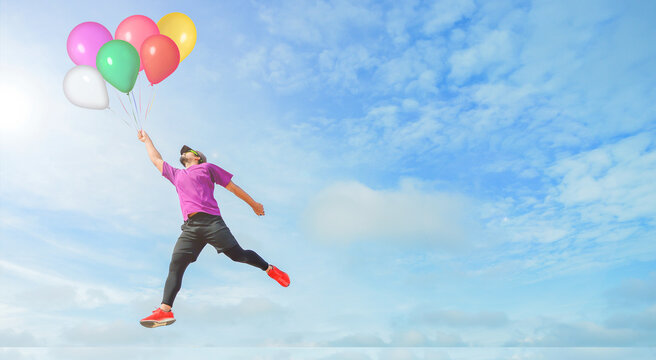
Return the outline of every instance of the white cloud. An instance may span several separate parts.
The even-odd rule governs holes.
[[[649,17],[641,15],[652,12],[653,3],[635,3],[627,6],[614,2],[583,2],[564,7],[559,2],[535,2],[526,15],[524,20],[530,25],[523,30],[530,35],[524,42],[518,57],[521,65],[510,77],[515,82],[538,86],[544,94],[560,113],[551,126],[551,134],[546,134],[551,142],[562,145],[571,144],[591,144],[599,137],[610,138],[619,133],[625,134],[638,131],[651,121],[650,114],[654,113],[654,102],[647,100],[653,98],[654,87],[644,81],[655,71],[647,59],[655,57],[656,49],[640,41],[655,30],[647,25]],[[598,76],[603,73],[610,76]]]
[[[406,330],[393,332],[390,337],[389,346],[392,347],[412,347],[416,348],[439,347],[461,347],[466,345],[459,334],[441,331],[433,331],[429,330],[421,331],[410,328]]]
[[[286,92],[298,91],[306,85],[309,77],[310,77],[309,66],[306,65],[307,57],[295,52],[291,47],[286,44],[277,44],[270,50],[268,59],[266,75],[269,81],[273,84],[280,90]]]
[[[356,2],[345,0],[337,1],[317,1],[309,3],[300,3],[292,1],[284,2],[278,6],[268,4],[259,6],[259,17],[267,26],[270,33],[281,36],[287,39],[315,46],[335,45],[344,37],[349,37],[352,31],[372,26],[381,22],[381,14],[375,2]]]
[[[238,299],[236,303],[232,303],[224,301],[215,301],[213,302],[209,299],[203,300],[195,295],[193,291],[185,291],[193,296],[185,296],[184,301],[178,301],[176,305],[176,311],[190,321],[201,321],[209,324],[214,322],[213,326],[233,328],[243,326],[247,322],[251,326],[256,323],[260,325],[275,323],[279,326],[284,326],[285,320],[289,315],[289,310],[277,303],[265,297],[250,297],[246,294],[243,294],[241,299]],[[239,290],[235,292],[226,289],[226,293],[231,297],[235,297]]]
[[[345,336],[339,339],[327,342],[324,346],[339,347],[380,347],[385,346],[385,342],[379,335],[371,333],[359,333]]]
[[[429,346],[430,342],[429,338],[423,333],[419,331],[415,330],[405,330],[407,331],[397,332],[392,334],[390,342],[391,346],[408,347],[416,347]]]
[[[415,313],[415,317],[418,322],[427,323],[436,326],[446,326],[454,328],[468,328],[475,327],[498,328],[510,324],[506,314],[502,312],[491,312],[487,311],[474,313],[457,310],[439,310],[437,311],[423,311]]]
[[[507,344],[512,346],[569,347],[574,346],[583,347],[601,347],[648,346],[653,345],[653,341],[648,339],[649,334],[639,332],[633,329],[625,328],[608,328],[592,322],[580,322],[576,323],[561,323],[555,324],[544,329],[534,336],[528,337],[515,343]]]
[[[460,335],[456,333],[451,333],[440,331],[435,332],[434,344],[437,346],[451,347],[455,347],[466,346],[466,343],[462,339]]]
[[[395,91],[403,90],[427,94],[436,94],[437,82],[444,67],[442,58],[445,47],[441,40],[433,38],[419,40],[405,47],[407,26],[415,27],[416,22],[425,20],[434,23],[428,28],[434,28],[435,16],[429,15],[424,19],[417,14],[423,11],[408,3],[396,4],[388,10],[384,21],[380,10],[373,4],[364,5],[345,1],[329,3],[319,2],[304,6],[284,4],[277,6],[260,6],[260,18],[267,24],[274,40],[271,45],[257,45],[239,61],[242,75],[259,83],[262,79],[280,92],[300,91],[309,88],[321,92],[341,94],[344,90],[356,94],[375,92],[390,93],[390,84]],[[372,36],[382,30],[385,25],[392,41],[403,43],[401,56],[389,51],[389,37]],[[284,62],[273,56],[274,48],[281,46],[289,46],[291,57],[284,56]],[[266,59],[262,58],[263,46],[272,55]],[[368,76],[360,73],[371,71],[375,73],[370,83]],[[297,79],[294,86],[287,86],[291,78]],[[440,18],[444,19],[441,9],[432,9],[441,13]],[[260,68],[255,71],[243,70]],[[404,18],[393,15],[402,14]],[[457,7],[446,5],[450,9]]]
[[[426,34],[433,34],[449,28],[460,20],[469,16],[475,11],[476,7],[473,1],[469,0],[462,1],[456,0],[435,1],[432,6],[425,14],[425,22],[423,26],[423,29]]]
[[[314,199],[310,200],[305,216],[305,223],[309,231],[314,237],[331,242],[348,242],[374,239],[399,244],[418,243],[449,248],[459,248],[470,241],[472,222],[471,214],[472,202],[465,196],[452,193],[420,190],[410,181],[403,182],[399,190],[374,190],[358,182],[351,181],[336,183],[320,191]]]
[[[74,237],[55,229],[50,225],[44,222],[44,216],[37,214],[17,214],[8,210],[0,209],[0,230],[6,238],[6,248],[8,253],[14,251],[21,252],[32,246],[37,246],[51,255],[53,259],[63,259],[77,258],[98,265],[107,265],[115,269],[121,269],[132,271],[143,268],[143,264],[136,263],[131,254],[126,254],[126,250],[117,240],[112,248],[107,248],[100,252],[85,238]],[[83,232],[96,228],[92,225],[84,224],[75,228],[79,231]]]
[[[622,140],[616,143],[607,145],[560,160],[549,169],[550,175],[561,177],[562,181],[552,195],[561,203],[569,208],[576,209],[584,221],[627,221],[645,219],[653,223],[656,219],[656,183],[651,180],[656,178],[656,153],[651,133],[642,133]]]
[[[430,92],[434,92],[437,85],[437,76],[444,70],[443,57],[445,52],[443,43],[437,39],[430,39],[426,40],[419,40],[401,51],[395,52],[386,56],[379,56],[384,60],[376,67],[374,79],[381,84],[377,90],[384,93],[418,90],[408,86],[414,81],[420,80],[422,75],[425,77],[429,76],[433,78],[423,80],[429,82]]]
[[[652,304],[656,303],[656,272],[651,272],[646,279],[630,278],[625,280],[618,286],[611,289],[606,293],[611,303],[621,305],[633,305]]]
[[[352,45],[345,48],[323,50],[318,56],[318,65],[322,78],[325,79],[325,85],[329,85],[343,87],[349,89],[353,92],[359,92],[361,88],[360,78],[358,72],[370,69],[376,65],[378,61],[370,52],[367,48],[361,45]]]
[[[507,31],[498,30],[494,30],[485,34],[481,41],[469,48],[454,52],[449,59],[451,66],[450,76],[457,82],[461,82],[466,80],[470,77],[479,74],[492,65],[507,65],[508,60],[513,60],[513,42],[511,36]]]
[[[614,329],[629,329],[648,332],[656,336],[656,303],[643,311],[635,312],[628,312],[626,311],[617,313],[608,318],[606,322],[607,326]],[[656,344],[656,341],[652,342]]]
[[[431,155],[437,155],[447,148],[455,150],[462,146],[462,142],[467,136],[467,130],[462,124],[458,124],[456,109],[450,107],[444,108],[422,105],[414,98],[406,98],[400,101],[369,107],[363,116],[346,118],[341,120],[329,121],[323,118],[312,119],[307,126],[297,128],[304,138],[314,140],[318,149],[332,154],[329,159],[340,159],[333,166],[356,168],[386,169],[393,168],[403,171],[406,165],[402,159],[421,157],[420,161],[430,163],[436,161]],[[339,146],[332,145],[335,141],[339,141]]]
[[[154,339],[144,335],[144,332],[136,320],[129,323],[123,319],[116,319],[112,320],[106,318],[99,321],[93,320],[81,321],[74,325],[66,325],[61,330],[60,336],[63,343],[69,346],[86,346],[90,347],[97,346],[101,347],[106,346],[114,346],[118,345],[123,346],[152,346],[157,343],[162,344],[167,343],[162,339],[154,341]]]
[[[106,324],[108,318],[117,316],[112,310],[117,306],[125,312],[125,306],[149,295],[149,291],[110,286],[100,280],[89,282],[76,280],[76,276],[61,274],[51,268],[43,269],[21,265],[5,260],[0,260],[0,270],[3,274],[2,279],[3,294],[6,304],[0,304],[0,322],[3,326],[19,329],[30,336],[22,335],[15,340],[34,338],[39,346],[50,346],[60,344],[70,344],[60,337],[64,328],[73,324],[94,322]]]
[[[398,6],[388,10],[385,14],[385,24],[386,30],[395,45],[401,45],[407,43],[411,38],[407,28],[418,18],[415,8],[417,5],[417,0],[413,1],[404,1],[397,4]]]
[[[48,296],[53,297],[63,301],[52,303],[56,307],[97,308],[107,304],[126,303],[137,296],[133,293],[117,288],[97,283],[89,283],[73,280],[66,276],[56,273],[51,269],[37,269],[17,264],[0,258],[0,268],[18,278],[27,280],[33,285],[38,285],[37,289],[32,287],[21,295],[21,302],[28,305],[32,302],[36,302],[45,307]]]
[[[247,52],[247,53],[240,58],[236,65],[236,69],[238,73],[242,78],[251,77],[252,81],[251,85],[257,88],[261,86],[257,80],[263,73],[266,69],[267,53],[267,49],[261,46]]]
[[[416,90],[422,93],[432,93],[434,94],[438,92],[437,86],[437,73],[432,70],[426,70],[421,73],[417,79],[411,82],[407,87],[408,91]]]
[[[655,105],[642,102],[653,89],[642,86],[643,81],[626,82],[639,74],[629,59],[614,52],[613,46],[625,46],[625,41],[614,36],[608,45],[604,33],[617,29],[627,36],[643,25],[638,21],[632,29],[627,22],[628,14],[621,13],[617,22],[607,22],[617,10],[611,3],[593,6],[584,5],[563,9],[557,4],[535,4],[531,6],[511,8],[508,4],[483,5],[463,26],[466,31],[455,29],[449,37],[441,36],[438,31],[427,37],[415,36],[414,42],[408,42],[396,48],[390,48],[385,37],[375,39],[343,36],[339,46],[330,45],[318,49],[291,45],[295,57],[305,59],[295,64],[280,62],[280,74],[303,74],[306,83],[292,88],[306,90],[305,85],[312,84],[317,91],[325,90],[324,84],[332,84],[329,90],[333,94],[341,87],[353,93],[368,93],[388,96],[400,93],[426,99],[424,106],[428,113],[436,112],[452,120],[439,119],[438,123],[451,125],[421,141],[426,146],[400,148],[403,154],[415,154],[429,148],[432,153],[465,148],[469,150],[488,147],[506,153],[529,153],[531,160],[556,147],[577,146],[600,134],[601,130],[631,124],[622,129],[633,128],[645,120],[644,114]],[[448,24],[471,15],[476,9],[472,2],[439,2],[420,21],[415,14],[424,11],[413,4],[391,5],[385,20],[389,37],[403,37],[403,33],[416,31],[417,21],[430,28],[438,24]],[[609,78],[594,76],[588,69],[605,63],[602,59],[609,59],[624,71],[625,75]],[[263,8],[272,23],[284,22],[277,15],[290,5],[286,4],[278,7]],[[458,87],[457,83],[482,72],[488,77],[468,87]],[[308,7],[324,7],[331,19],[345,3],[339,2],[330,7],[321,2]],[[599,108],[599,103],[607,109],[604,119],[588,118],[590,111]],[[373,73],[372,82],[356,76],[359,69],[370,69]],[[637,53],[640,58],[649,58],[651,52],[642,46]],[[445,64],[451,62],[451,77],[443,81]],[[578,49],[592,44],[596,53],[580,53]],[[381,23],[374,21],[362,25],[374,32]],[[436,101],[435,94],[448,94],[448,102]],[[409,18],[392,19],[389,14],[401,14]],[[375,107],[394,104],[394,100],[387,103],[376,102]],[[355,19],[346,17],[339,22],[349,24]],[[642,104],[630,107],[630,114],[626,113],[628,103]],[[535,177],[535,170],[527,170],[527,176]],[[343,123],[348,123],[355,115],[346,117]],[[582,87],[593,80],[594,86]],[[552,19],[559,26],[554,30]],[[595,126],[601,120],[605,126]],[[363,157],[370,151],[357,155]],[[256,77],[267,79],[269,75]]]
[[[32,334],[26,331],[11,329],[0,329],[0,348],[11,347],[32,347],[42,345]]]
[[[656,178],[656,158],[650,133],[641,133],[597,148],[561,158],[543,168],[541,179],[545,189],[541,191],[530,190],[524,195],[489,203],[481,209],[487,222],[485,234],[491,241],[481,243],[489,249],[473,256],[484,256],[481,262],[488,264],[483,271],[515,272],[519,276],[525,276],[520,272],[530,270],[532,281],[565,273],[588,272],[610,267],[638,258],[649,262],[655,255],[651,241],[656,214],[654,206],[656,189],[649,179]],[[523,166],[511,163],[504,168],[522,172]],[[500,253],[498,245],[504,249]]]

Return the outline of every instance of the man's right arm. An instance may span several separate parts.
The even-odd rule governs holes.
[[[152,141],[144,130],[139,130],[139,140],[145,143],[148,154],[150,158],[161,174],[163,171],[163,160],[160,154],[154,146]]]

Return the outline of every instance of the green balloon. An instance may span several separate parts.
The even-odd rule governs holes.
[[[122,92],[129,93],[134,87],[140,68],[140,59],[138,51],[128,42],[121,40],[112,40],[107,42],[99,49],[96,59],[96,67],[102,75],[105,80]]]

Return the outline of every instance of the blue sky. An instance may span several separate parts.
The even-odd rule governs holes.
[[[656,45],[656,4],[645,1],[486,1],[424,2],[323,1],[291,2],[129,2],[97,3],[0,2],[1,129],[0,196],[0,356],[14,359],[148,356],[154,352],[166,357],[260,359],[645,359],[653,357],[656,335],[656,166]],[[165,160],[179,167],[177,152],[183,143],[200,150],[213,162],[235,174],[234,181],[265,206],[266,217],[257,217],[245,203],[219,187],[215,193],[226,222],[244,248],[250,248],[289,273],[293,284],[284,289],[260,272],[206,249],[188,270],[174,308],[178,322],[166,328],[144,329],[137,322],[159,304],[171,253],[182,219],[175,189],[155,170],[118,102],[116,91],[108,85],[113,111],[92,111],[69,104],[62,91],[63,76],[74,65],[66,53],[66,38],[74,26],[85,21],[99,21],[113,33],[123,18],[142,13],[155,21],[174,10],[191,16],[199,35],[194,50],[171,76],[157,85],[152,111],[143,125]],[[144,106],[152,92],[141,75],[136,89]]]

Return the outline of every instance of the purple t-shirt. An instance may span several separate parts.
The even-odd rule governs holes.
[[[233,175],[216,165],[208,163],[197,164],[185,169],[178,169],[171,166],[166,162],[163,162],[163,166],[162,175],[173,183],[179,196],[180,204],[184,220],[186,221],[189,213],[202,212],[214,215],[220,215],[220,211],[217,202],[214,197],[214,183],[218,184],[224,187],[229,184]]]

